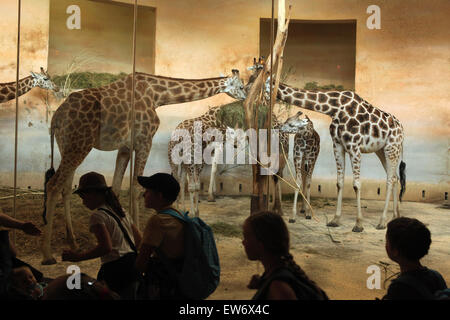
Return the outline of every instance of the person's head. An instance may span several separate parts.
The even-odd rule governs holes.
[[[23,291],[28,293],[30,290],[32,288],[38,283],[29,267],[25,266],[24,266],[13,269],[12,276],[12,282],[14,286],[22,290]]]
[[[281,216],[273,212],[268,211],[250,215],[245,221],[243,227],[243,243],[247,256],[249,260],[259,260],[265,255],[269,254],[278,257],[287,257],[289,254],[289,245],[290,241],[288,229],[284,221]]]
[[[138,176],[138,181],[141,186],[145,188],[144,196],[146,208],[151,208],[157,210],[163,208],[172,204],[177,198],[180,191],[180,186],[178,182],[172,175],[165,173],[157,173],[149,177],[142,176]]]
[[[43,300],[118,300],[120,297],[101,282],[99,282],[85,274],[81,273],[80,276],[80,288],[75,287],[70,289],[67,283],[68,278],[72,275],[64,275],[57,278],[50,282],[44,290]]]
[[[431,235],[429,230],[423,223],[416,219],[404,217],[400,217],[389,222],[387,226],[386,239],[386,251],[390,259],[396,262],[403,260],[412,261],[418,261],[427,254],[431,243]]]
[[[79,182],[78,188],[74,192],[74,194],[78,194],[81,198],[83,202],[83,205],[92,210],[96,209],[105,204],[109,205],[114,211],[122,217],[125,215],[121,205],[117,197],[110,187],[107,184],[104,176],[96,172],[90,172],[81,176]]]

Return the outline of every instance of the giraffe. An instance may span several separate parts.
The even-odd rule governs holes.
[[[403,142],[404,136],[402,124],[396,117],[373,106],[353,91],[312,91],[299,89],[280,83],[277,93],[277,99],[289,104],[305,109],[325,114],[331,117],[330,132],[333,144],[333,148],[337,169],[337,203],[335,217],[326,225],[330,227],[336,227],[340,226],[345,167],[345,153],[349,153],[353,174],[353,187],[356,195],[357,207],[357,217],[353,232],[363,232],[360,196],[361,187],[360,178],[361,153],[375,153],[379,159],[386,172],[386,195],[384,208],[376,229],[385,229],[387,222],[387,214],[391,193],[393,198],[393,217],[400,217],[397,196],[397,183],[399,179],[396,173],[397,164],[399,165],[400,181],[401,188],[399,196],[400,202],[405,191],[406,181],[405,169],[407,165],[403,161]],[[254,66],[247,68],[254,71],[246,87],[247,91],[262,68],[259,62],[254,59]],[[269,78],[265,85],[265,94],[269,91]]]
[[[227,134],[234,140],[234,129],[224,126],[219,120],[217,115],[223,106],[211,107],[206,113],[198,117],[182,121],[176,128],[172,134],[168,147],[168,158],[171,168],[172,174],[180,183],[181,188],[179,197],[177,200],[179,206],[181,201],[184,207],[184,199],[185,177],[188,181],[188,190],[190,194],[190,207],[195,216],[199,216],[199,211],[198,206],[200,186],[200,174],[205,164],[203,157],[204,152],[207,147],[211,145],[214,154],[211,163],[212,167],[211,171],[208,195],[208,201],[215,201],[214,195],[215,191],[215,179],[219,157],[223,155],[223,143]],[[174,149],[178,145],[184,150],[191,150],[181,160],[179,156],[179,150]],[[201,150],[201,162],[196,163],[195,158],[195,150]],[[222,141],[214,139],[219,135],[222,137]],[[178,141],[184,134],[183,140],[180,144]],[[197,144],[201,142],[201,147]],[[173,160],[178,157],[177,161]]]
[[[295,134],[294,138],[293,155],[297,186],[300,185],[302,192],[306,193],[306,198],[309,204],[310,202],[310,192],[312,175],[320,150],[320,136],[315,130],[312,122],[306,114],[304,119],[299,119],[303,112],[299,111],[296,115],[287,119],[281,128],[281,132],[291,133]],[[295,191],[293,209],[291,219],[288,220],[291,223],[295,222],[297,211],[297,200],[299,191],[296,189]],[[309,207],[306,210],[305,202],[303,199],[302,204],[301,213],[305,213],[305,219],[311,219],[311,215]]]
[[[18,97],[26,93],[34,87],[38,87],[49,90],[58,91],[58,87],[54,84],[49,75],[41,66],[41,72],[37,73],[31,72],[31,75],[26,77],[19,80],[18,87],[19,88]],[[0,83],[0,103],[3,103],[12,100],[16,98],[16,82]]]
[[[53,141],[55,137],[62,157],[59,167],[45,185],[46,197],[44,215],[48,212],[48,224],[46,225],[42,248],[44,258],[42,264],[53,264],[57,261],[52,257],[50,245],[53,219],[58,193],[62,191],[68,241],[72,247],[76,247],[70,215],[70,199],[72,183],[75,171],[93,148],[104,151],[118,150],[112,186],[113,191],[118,194],[120,190],[124,174],[130,158],[132,118],[130,104],[132,92],[132,74],[102,87],[86,89],[71,93],[54,114],[51,121],[52,169],[53,165]],[[152,144],[152,139],[158,128],[160,122],[155,109],[159,106],[193,101],[203,99],[223,92],[236,99],[245,99],[245,94],[238,70],[232,70],[232,76],[193,80],[172,78],[135,72],[135,127],[134,145],[135,159],[133,179],[133,190],[142,191],[137,182],[137,176],[142,176]],[[134,223],[138,226],[138,192],[134,192],[132,202],[134,209],[132,213]]]
[[[283,124],[279,121],[274,113],[272,113],[272,129],[278,130],[279,139],[278,162],[278,170],[271,175],[274,184],[273,193],[273,200],[272,211],[273,211],[280,215],[283,215],[282,206],[282,194],[281,185],[279,177],[283,178],[283,171],[286,165],[286,160],[288,156],[289,148],[289,134],[282,131]]]

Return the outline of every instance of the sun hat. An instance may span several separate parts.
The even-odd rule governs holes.
[[[79,181],[79,185],[77,189],[72,193],[77,194],[78,194],[90,191],[100,191],[105,190],[105,191],[111,188],[107,186],[106,181],[104,176],[96,172],[90,172],[81,176]]]

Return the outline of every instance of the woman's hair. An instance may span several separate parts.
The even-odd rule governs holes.
[[[263,211],[258,213],[257,213],[250,216],[246,219],[253,231],[256,237],[263,245],[266,251],[281,258],[287,268],[288,268],[293,272],[295,276],[326,297],[325,292],[317,286],[315,282],[309,278],[299,265],[295,261],[289,251],[290,245],[290,238],[288,229],[284,221],[281,216],[271,211]]]
[[[104,194],[106,204],[117,214],[122,218],[126,215],[124,210],[120,203],[119,199],[111,188],[107,188]]]
[[[397,249],[402,257],[412,261],[419,260],[428,253],[429,248],[431,244],[431,234],[428,228],[423,223],[416,219],[404,217],[400,217],[388,222],[386,235],[389,241],[390,247]]]
[[[120,203],[119,199],[118,198],[110,186],[106,189],[102,190],[94,190],[90,191],[93,192],[103,196],[105,200],[105,204],[107,205],[121,218],[125,217],[126,215],[124,210]]]

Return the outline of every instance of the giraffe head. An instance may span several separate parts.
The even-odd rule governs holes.
[[[51,80],[51,78],[47,72],[41,67],[41,72],[39,73],[30,72],[33,80],[33,87],[39,87],[43,89],[52,90],[56,92],[60,90],[59,89],[57,85]]]
[[[306,114],[304,118],[300,119],[299,117],[303,114],[300,110],[296,115],[293,116],[288,118],[282,125],[280,129],[281,132],[288,133],[299,133],[304,131],[308,131],[313,125],[312,122]]]
[[[253,83],[256,79],[261,71],[264,67],[264,57],[262,56],[263,57],[259,57],[258,62],[254,57],[253,66],[248,67],[247,70],[252,71],[252,72],[247,83],[245,87],[245,91],[248,93]]]
[[[243,83],[239,76],[239,70],[235,69],[232,70],[232,75],[225,78],[224,87],[220,91],[225,93],[234,99],[243,100],[246,98],[246,92],[245,92]]]

